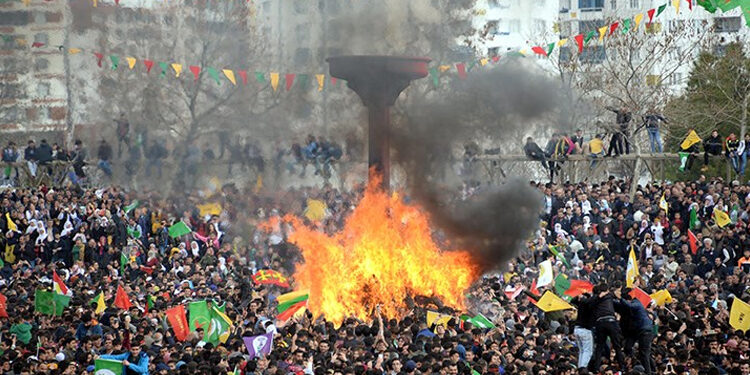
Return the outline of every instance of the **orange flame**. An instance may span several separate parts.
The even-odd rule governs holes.
[[[444,305],[459,309],[464,307],[464,292],[479,275],[479,268],[466,251],[443,252],[433,241],[428,216],[417,207],[403,203],[397,194],[389,196],[378,188],[378,181],[372,178],[359,204],[350,215],[341,231],[331,236],[303,225],[300,219],[289,216],[285,217],[285,221],[291,222],[294,230],[289,237],[289,241],[299,246],[305,262],[297,266],[294,276],[298,289],[309,289],[308,307],[314,314],[321,315],[338,326],[348,317],[355,317],[366,321],[376,305],[380,305],[382,314],[388,318],[404,317],[406,310],[405,297],[419,295],[439,297]]]

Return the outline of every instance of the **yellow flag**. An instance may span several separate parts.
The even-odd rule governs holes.
[[[671,295],[668,290],[664,289],[662,289],[650,295],[651,298],[653,299],[657,306],[663,306],[672,302],[673,302],[673,299]]]
[[[480,65],[483,66],[488,65],[486,64],[490,61],[489,60],[488,58],[483,58],[481,59],[480,60]]]
[[[27,41],[25,39],[21,38],[16,38],[16,42],[18,46],[25,46],[27,45]]]
[[[535,305],[545,312],[549,312],[563,310],[571,309],[574,307],[550,291],[546,291],[542,297],[538,301]]]
[[[727,213],[724,212],[715,208],[713,214],[714,212],[715,221],[718,226],[722,228],[726,226],[731,223],[731,221]]]
[[[700,142],[702,141],[701,139],[695,131],[696,130],[691,130],[685,139],[681,144],[680,146],[682,150],[686,150],[688,149],[695,144]]]
[[[730,326],[736,330],[741,330],[744,332],[750,330],[750,304],[747,303],[735,297],[733,301],[729,320]]]
[[[312,221],[321,221],[325,216],[325,212],[327,209],[326,203],[320,200],[308,199],[306,208],[304,212],[305,217]]]
[[[659,206],[660,208],[664,210],[667,215],[668,213],[668,203],[665,198],[665,195],[663,194],[660,199]]]
[[[201,217],[202,216],[211,215],[211,216],[216,215],[220,215],[222,211],[222,206],[218,203],[205,203],[207,204],[202,204],[197,206],[198,209]]]
[[[323,91],[325,83],[325,74],[316,74],[316,78],[318,85],[318,90],[319,92]]]
[[[179,77],[182,71],[182,64],[175,63],[171,64],[171,65],[175,72],[175,77]]]
[[[263,180],[261,175],[258,175],[254,189],[254,193],[257,194],[258,194],[263,187]]]
[[[95,311],[96,314],[99,314],[106,310],[106,304],[104,299],[103,292],[100,292],[100,293],[94,302],[97,304]]]
[[[451,69],[451,66],[449,65],[440,65],[438,68],[441,73],[443,73]]]
[[[634,30],[638,28],[644,17],[643,13],[639,13],[634,17],[635,23],[635,25]]]
[[[443,324],[447,324],[451,317],[450,315],[446,315],[431,311],[427,311],[426,318],[426,320],[428,328],[432,326],[433,324],[438,325]]]
[[[129,69],[133,69],[136,63],[136,58],[131,57],[127,57],[125,58],[128,64]]]
[[[291,292],[281,295],[276,298],[277,301],[280,305],[303,296],[309,295],[309,291],[305,290],[301,290],[303,291],[297,291]]]
[[[567,38],[563,39],[562,39],[558,41],[557,46],[557,47],[561,47],[567,44],[568,40]]]
[[[236,86],[236,81],[233,70],[227,69],[223,69],[222,71],[227,78],[232,84]]]
[[[98,0],[93,0],[93,7],[97,7],[98,5]]]
[[[81,52],[82,50],[79,48],[69,48],[68,51],[69,54],[76,54]]]
[[[676,13],[679,14],[680,2],[683,0],[672,0],[672,3],[676,10]],[[687,0],[690,1],[692,0]]]
[[[600,36],[599,41],[602,41],[609,26],[604,26],[598,29]]]
[[[274,91],[275,91],[278,89],[279,81],[279,73],[275,72],[271,72],[270,75],[271,85]]]
[[[12,231],[18,231],[17,225],[14,223],[10,217],[9,213],[6,213],[5,218],[6,216],[7,225],[8,229]]]
[[[626,286],[629,288],[633,287],[635,280],[639,277],[639,272],[636,255],[633,246],[631,245],[630,253],[629,254],[626,272]]]

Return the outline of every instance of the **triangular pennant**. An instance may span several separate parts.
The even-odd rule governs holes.
[[[287,73],[289,74],[285,74],[285,87],[286,91],[290,91],[290,90],[294,84],[294,82],[296,75],[293,73]]]
[[[642,21],[644,16],[643,13],[639,13],[634,17],[635,25],[634,30],[638,30],[637,29]]]
[[[154,64],[155,63],[151,60],[144,60],[143,62],[147,69],[147,74],[150,73],[151,70]]]
[[[578,47],[578,50],[579,54],[583,52],[584,42],[584,36],[583,34],[579,34],[574,38]]]
[[[676,14],[679,14],[680,2],[683,0],[672,0],[672,4],[676,11]],[[693,0],[687,0],[690,2]]]
[[[325,83],[325,75],[323,74],[317,74],[315,75],[318,85],[318,90],[319,92],[323,91]]]
[[[667,5],[668,4],[664,4],[657,9],[656,17],[660,17],[658,16],[666,9]]]
[[[596,37],[597,33],[597,31],[595,30],[593,30],[586,34],[586,35],[584,39],[584,44],[586,44],[587,45],[590,41],[591,40]]]
[[[69,48],[68,51],[68,53],[72,55],[73,54],[77,54],[81,52],[82,50],[79,48]]]
[[[32,48],[40,48],[46,45],[44,44],[46,43],[38,42],[33,42],[32,44]]]
[[[443,73],[451,69],[451,65],[440,65],[438,68],[441,73]]]
[[[307,74],[299,74],[296,79],[298,87],[303,91],[307,89],[309,79],[309,75]]]
[[[547,55],[550,56],[555,47],[556,43],[549,43],[548,46],[547,51]]]
[[[610,26],[604,26],[598,29],[599,33],[599,41],[602,41],[609,27]]]
[[[112,65],[111,69],[114,70],[115,70],[118,68],[119,64],[119,57],[115,55],[109,55]]]
[[[488,64],[489,60],[488,58],[483,58],[481,59],[480,60],[480,64],[482,67]]]
[[[248,84],[247,71],[243,70],[238,70],[238,72],[237,72],[240,77],[243,84],[243,85],[247,85]]]
[[[205,69],[209,74],[215,81],[219,86],[221,83],[219,75],[217,70],[211,67],[209,67]]]
[[[196,81],[200,78],[199,77],[201,70],[202,69],[198,66],[192,65],[194,66],[189,66],[189,70],[191,71],[194,76],[194,80]]]
[[[432,78],[433,84],[435,87],[439,87],[439,74],[437,68],[433,68],[429,69],[430,78]]]
[[[611,36],[615,31],[618,27],[619,26],[619,22],[616,21],[610,25],[610,29],[609,36]]]
[[[94,52],[95,57],[96,55],[97,61],[97,65],[100,67],[102,67],[102,63],[103,57],[104,57],[102,53]]]
[[[175,72],[175,77],[180,77],[183,68],[182,64],[174,63],[170,65],[172,66],[172,67]]]
[[[222,72],[231,83],[236,86],[236,79],[233,71],[229,69],[223,69]]]
[[[541,47],[539,46],[535,46],[531,48],[533,52],[539,55],[546,56],[544,57],[548,56],[547,52]]]
[[[127,57],[125,58],[128,64],[129,69],[132,70],[134,67],[136,63],[136,58],[131,57]]]
[[[279,73],[275,72],[271,72],[270,75],[271,85],[274,91],[275,91],[278,89],[279,81],[280,78]]]
[[[467,72],[471,72],[473,68],[477,65],[477,61],[471,61],[468,66],[467,68]]]
[[[622,32],[623,34],[627,33],[630,29],[632,20],[631,19],[627,19],[623,21],[623,27]]]
[[[459,78],[464,79],[468,78],[467,77],[466,70],[466,65],[463,63],[457,63],[456,66],[458,72]]]
[[[563,38],[565,39],[562,39],[557,42],[557,46],[560,47],[565,46],[567,44],[568,40],[568,38]]]
[[[261,72],[255,72],[256,81],[259,83],[264,83],[266,82],[264,74]]]
[[[693,9],[693,0],[687,0],[689,9],[691,12]]]
[[[500,57],[501,56],[493,56],[492,59],[493,63],[497,63],[499,61]]]
[[[169,68],[169,67],[168,63],[164,62],[159,62],[159,65],[161,69],[161,77],[166,77],[166,74]]]
[[[656,10],[655,9],[651,9],[647,11],[647,14],[649,18],[649,20],[648,24],[650,24],[654,21],[653,20],[655,13]]]

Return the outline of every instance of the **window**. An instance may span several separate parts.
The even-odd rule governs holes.
[[[48,83],[38,83],[37,86],[37,96],[41,97],[45,97],[49,96],[50,92],[50,84]]]
[[[560,0],[560,12],[564,13],[568,12],[571,6],[571,0]]]
[[[610,8],[613,9],[617,9],[617,0],[610,0]]]
[[[669,23],[669,31],[672,33],[684,30],[685,26],[685,24],[684,20],[670,20]]]
[[[37,11],[33,13],[34,21],[35,23],[40,24],[46,23],[46,16],[44,12],[40,11]]]
[[[19,120],[19,115],[20,111],[17,107],[13,106],[14,107],[7,107],[0,110],[0,123],[12,123]]]
[[[43,58],[37,58],[34,63],[35,65],[35,70],[38,72],[46,71],[47,70],[49,66],[49,62],[47,59]]]
[[[559,61],[564,64],[566,64],[570,62],[573,57],[573,55],[570,47],[562,47],[559,51]]]
[[[604,6],[604,0],[578,0],[578,7],[583,11],[594,11],[601,10]]]
[[[674,73],[669,76],[669,84],[672,86],[680,85],[682,82],[682,74],[677,72]]]
[[[520,32],[520,20],[516,19],[512,20],[509,20],[508,23],[508,31],[512,33],[516,33]]]
[[[740,30],[741,24],[741,17],[723,17],[715,19],[715,32],[736,32]]]
[[[630,8],[636,9],[640,8],[640,4],[639,0],[630,0]]]
[[[662,24],[658,22],[652,22],[654,23],[647,24],[646,27],[646,33],[653,34],[655,34],[661,32],[662,28]]]
[[[296,41],[299,43],[303,43],[308,41],[309,37],[309,33],[310,25],[306,23],[301,23],[303,24],[298,24],[295,28],[295,33]]]
[[[510,8],[510,4],[505,0],[488,0],[488,2],[489,8],[493,8],[506,9]]]
[[[48,43],[48,34],[44,33],[38,33],[34,35],[34,43],[41,43],[45,45],[49,44]]]
[[[593,64],[598,64],[603,62],[606,58],[606,49],[602,46],[591,46],[584,49],[580,55],[579,59],[582,63]]]
[[[658,75],[647,75],[646,78],[646,84],[649,86],[659,86],[661,82],[661,77]]]
[[[539,33],[543,33],[545,32],[547,27],[546,22],[545,20],[537,19],[536,18],[533,22],[534,26],[534,30]]]
[[[488,55],[492,57],[497,56],[499,53],[499,47],[488,48]]]
[[[270,13],[271,9],[271,1],[265,1],[262,6],[263,12],[263,13],[268,14]]]

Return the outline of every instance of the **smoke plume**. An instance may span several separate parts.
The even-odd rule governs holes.
[[[491,134],[502,141],[504,135],[520,130],[527,130],[555,110],[561,93],[555,81],[516,62],[501,64],[494,69],[473,73],[450,93],[437,100],[420,101],[405,110],[410,115],[394,128],[392,138],[398,163],[406,169],[410,191],[416,199],[430,211],[436,224],[446,232],[454,245],[472,251],[484,271],[499,269],[508,260],[515,256],[522,242],[536,227],[543,202],[541,195],[524,181],[513,179],[496,188],[486,190],[466,201],[448,204],[437,183],[448,165],[454,143],[474,141],[482,134]]]

